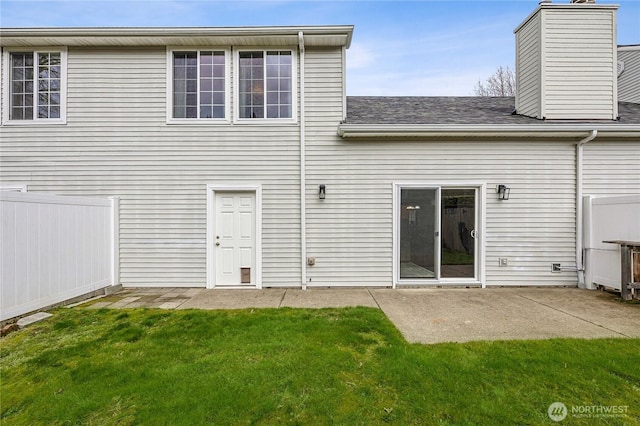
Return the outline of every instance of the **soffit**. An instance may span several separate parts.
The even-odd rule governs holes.
[[[36,28],[4,29],[0,30],[0,46],[11,47],[61,46],[80,47],[88,47],[179,46],[294,46],[298,45],[298,33],[303,32],[305,47],[349,47],[354,26],[315,26],[313,27],[259,27],[221,28]]]

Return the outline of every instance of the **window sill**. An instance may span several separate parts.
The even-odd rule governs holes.
[[[293,118],[281,119],[243,119],[237,118],[234,120],[234,124],[243,125],[294,125],[299,124],[297,120]]]
[[[56,126],[61,125],[67,125],[66,120],[62,119],[40,119],[38,120],[3,120],[2,125],[7,126],[35,126],[52,125]]]
[[[204,125],[208,126],[209,125],[227,125],[231,124],[230,120],[226,119],[176,119],[170,118],[165,122],[169,125]]]
[[[293,126],[298,124],[297,119],[236,119],[233,121],[225,119],[166,119],[166,125],[173,125],[212,126],[238,125],[247,126],[283,126],[281,125]]]

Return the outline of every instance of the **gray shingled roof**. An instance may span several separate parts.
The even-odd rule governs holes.
[[[522,124],[544,123],[544,121],[533,118],[513,114],[515,102],[514,97],[389,97],[349,96],[347,100],[347,124]],[[633,124],[640,124],[640,104],[620,102],[619,107],[620,123]]]

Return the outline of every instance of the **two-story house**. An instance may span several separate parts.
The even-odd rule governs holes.
[[[214,28],[58,28],[2,29],[2,107],[0,179],[3,185],[26,185],[28,190],[69,195],[116,196],[120,199],[119,235],[120,281],[124,286],[267,287],[449,285],[578,285],[582,265],[582,196],[640,194],[640,105],[637,100],[619,102],[615,5],[542,3],[515,29],[518,95],[514,98],[452,97],[346,97],[345,63],[354,28],[347,26]],[[640,82],[633,78],[628,87],[637,91]]]

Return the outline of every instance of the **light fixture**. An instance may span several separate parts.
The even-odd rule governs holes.
[[[498,199],[501,200],[509,200],[510,190],[506,185],[501,184],[496,187],[496,191],[498,195]]]
[[[324,184],[320,184],[319,187],[318,196],[321,200],[325,199],[326,193],[326,188]]]
[[[407,206],[406,208],[408,211],[408,223],[411,224],[416,224],[416,218],[417,210],[420,210],[420,205],[415,205],[417,206]]]

